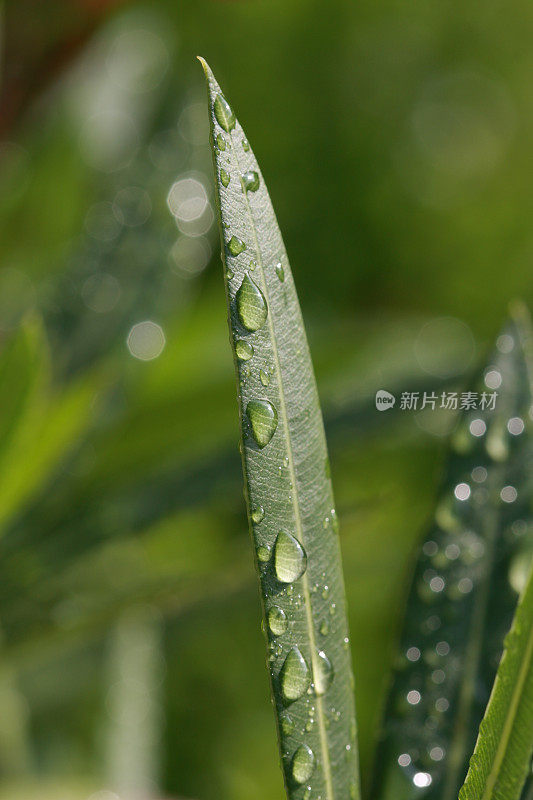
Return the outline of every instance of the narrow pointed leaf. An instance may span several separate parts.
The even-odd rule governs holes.
[[[207,77],[210,115],[230,331],[236,369],[242,441],[241,445],[249,523],[255,549],[268,645],[268,660],[286,789],[289,798],[300,798],[321,796],[325,800],[345,800],[359,797],[352,673],[338,537],[323,425],[306,337],[288,259],[261,171],[240,125],[208,66],[202,61]]]
[[[401,642],[376,760],[373,800],[407,800],[418,796],[434,800],[455,800],[464,780],[482,716],[490,695],[506,634],[511,624],[519,589],[531,557],[531,467],[532,449],[530,408],[532,401],[530,376],[524,347],[530,345],[529,327],[519,319],[510,323],[499,338],[497,347],[471,390],[477,393],[476,408],[464,408],[454,434],[446,473],[433,522],[420,548],[408,601]],[[491,410],[491,399],[495,392],[495,408]],[[484,392],[486,408],[480,408]]]
[[[505,642],[505,648],[485,715],[480,727],[479,735],[465,783],[459,795],[460,800],[519,800],[530,766],[533,749],[533,570],[530,570],[530,577],[518,606],[511,630]]]

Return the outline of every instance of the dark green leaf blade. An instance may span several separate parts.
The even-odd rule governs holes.
[[[530,576],[524,592],[519,602],[511,630],[505,641],[505,648],[485,715],[480,727],[479,735],[465,783],[459,795],[460,800],[519,800],[528,772],[533,752],[533,570],[530,570]]]
[[[249,521],[255,549],[269,650],[268,662],[278,728],[285,784],[289,798],[320,796],[325,800],[342,800],[359,797],[353,686],[337,528],[322,419],[302,318],[284,245],[261,172],[241,127],[208,66],[202,61],[208,82],[209,104],[231,339],[237,375],[242,439],[241,445]]]
[[[383,733],[376,760],[373,797],[382,800],[406,800],[422,796],[431,800],[455,800],[467,771],[468,763],[501,655],[503,639],[509,628],[516,604],[518,586],[531,557],[531,470],[527,468],[532,455],[531,434],[531,382],[525,348],[530,346],[531,337],[527,323],[518,316],[502,333],[490,361],[472,389],[480,394],[497,392],[495,410],[464,409],[452,440],[452,448],[435,518],[420,549],[408,601],[400,649],[386,712]]]

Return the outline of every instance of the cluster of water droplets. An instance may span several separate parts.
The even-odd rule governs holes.
[[[326,582],[312,586],[312,592],[318,592],[325,603],[325,612],[320,627],[321,641],[309,652],[302,652],[292,636],[295,612],[305,607],[306,597],[297,591],[295,585],[307,572],[307,556],[304,546],[292,533],[280,529],[272,545],[263,541],[257,548],[256,555],[267,597],[266,624],[269,641],[269,662],[284,709],[279,716],[280,729],[285,737],[297,736],[297,742],[284,754],[291,783],[305,787],[304,796],[308,798],[313,790],[309,782],[314,772],[321,769],[321,764],[306,740],[317,724],[315,700],[326,694],[334,678],[334,669],[326,650],[331,623],[337,611],[337,605],[330,597],[330,588]],[[247,243],[237,235],[226,236],[227,279],[232,282],[236,275],[232,259],[245,259],[248,264],[235,295],[235,312],[242,331],[235,338],[235,352],[240,366],[241,382],[249,377],[258,357],[253,335],[262,329],[268,318],[269,310],[266,297],[254,277],[257,264],[247,256]],[[257,396],[246,403],[245,412],[250,434],[261,451],[271,442],[278,426],[278,412],[272,401]],[[234,114],[222,95],[217,95],[214,105],[215,116],[224,133],[231,135],[236,123]],[[261,183],[259,173],[251,168],[240,175],[241,190],[245,196],[258,191]],[[268,363],[262,362],[254,368],[260,384],[266,388],[271,384],[272,370]],[[307,706],[307,718],[303,726],[292,717],[291,705],[302,700]],[[336,532],[338,527],[335,509],[331,508],[323,518],[323,530]],[[251,519],[254,526],[260,526],[268,513],[261,504],[251,509]],[[234,191],[230,169],[222,167],[219,172],[221,185]],[[220,132],[215,139],[218,150],[224,154],[234,146]],[[325,710],[325,724],[339,723],[341,712],[332,707]],[[280,261],[271,266],[280,284],[286,281],[285,269]],[[287,455],[279,467],[280,477],[290,464]],[[346,744],[346,757],[352,756],[353,742]],[[248,153],[250,145],[242,138],[242,149]],[[356,797],[355,783],[349,796]],[[343,646],[348,647],[349,641],[346,635]]]
[[[506,359],[516,343],[509,334],[498,339],[501,356],[494,365],[484,371],[479,393],[500,390],[500,405],[492,409],[473,409],[464,413],[454,437],[454,449],[449,466],[447,483],[436,513],[435,523],[421,547],[408,606],[401,654],[397,665],[385,731],[385,748],[412,786],[413,794],[432,794],[443,778],[464,667],[465,651],[472,636],[471,623],[481,589],[490,581],[491,589],[483,623],[486,627],[470,713],[473,740],[489,694],[501,652],[503,635],[510,622],[516,600],[511,567],[519,538],[531,531],[529,512],[520,482],[529,471],[529,487],[533,479],[533,458],[524,433],[531,424],[531,401],[527,376],[520,365]]]

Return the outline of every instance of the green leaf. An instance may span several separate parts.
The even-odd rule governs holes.
[[[75,444],[91,420],[94,397],[102,381],[90,374],[58,391],[53,389],[45,330],[37,317],[29,317],[13,336],[0,354],[0,409],[2,413],[0,425],[0,468],[3,478],[0,484],[0,528],[4,527],[29,499],[50,478],[60,462]]]
[[[455,800],[465,777],[481,719],[487,703],[502,650],[503,639],[511,624],[518,590],[531,559],[532,533],[530,504],[532,481],[529,465],[532,456],[531,383],[525,351],[532,339],[527,323],[518,317],[504,329],[490,360],[471,389],[479,394],[497,391],[495,409],[464,409],[452,437],[451,451],[434,519],[418,553],[391,691],[387,705],[382,740],[377,752],[373,797],[383,800],[406,800],[421,796],[435,800]]]
[[[236,370],[241,430],[241,448],[249,523],[256,554],[265,627],[268,638],[268,663],[277,721],[286,790],[290,798],[306,798],[310,791],[326,800],[342,800],[359,797],[359,788],[352,672],[337,528],[322,417],[303,323],[288,259],[263,177],[241,127],[208,66],[202,61],[207,80],[230,334]]]
[[[519,800],[530,766],[533,749],[533,570],[530,570],[529,580],[518,605],[511,630],[505,641],[505,648],[488,705],[481,725],[477,742],[465,783],[459,794],[460,800]]]

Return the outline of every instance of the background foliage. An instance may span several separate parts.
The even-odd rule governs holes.
[[[520,294],[531,304],[531,196],[528,172],[533,111],[529,82],[533,12],[523,0],[479,6],[450,1],[443,4],[299,0],[266,2],[95,3],[89,0],[42,4],[25,0],[5,6],[0,161],[0,457],[3,466],[0,493],[0,623],[4,648],[0,684],[4,712],[0,721],[0,798],[99,798],[281,798],[283,793],[268,693],[257,595],[242,499],[231,355],[227,344],[217,231],[212,223],[212,193],[203,76],[194,56],[205,54],[240,114],[267,180],[295,274],[324,408],[345,565],[356,684],[363,775],[368,775],[378,717],[389,675],[411,553],[431,513],[447,435],[455,420],[437,413],[376,412],[372,396],[379,387],[395,392],[461,387],[502,325],[509,300]]]

